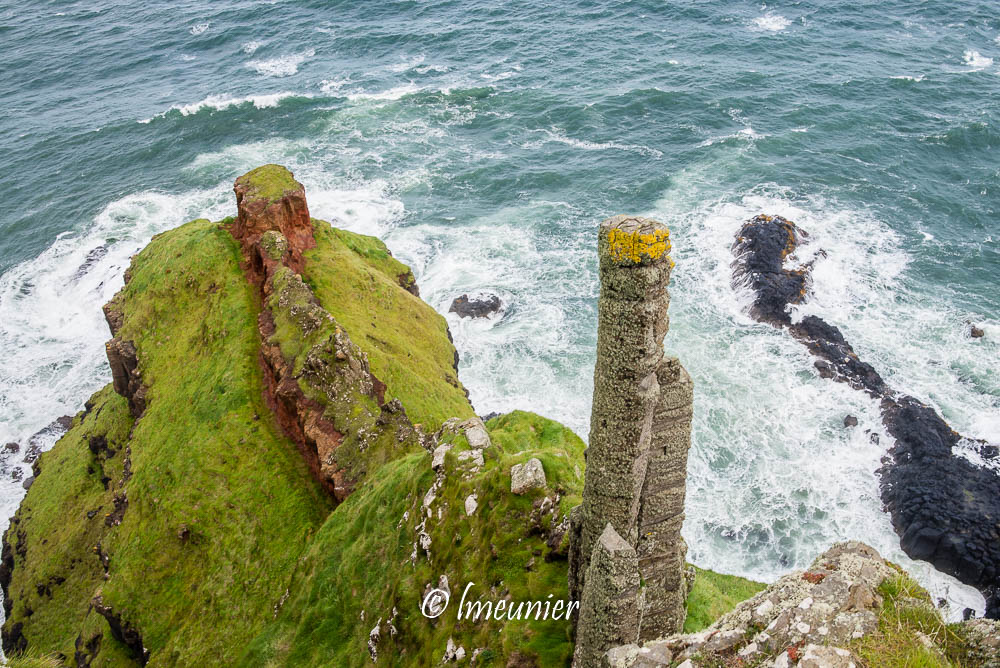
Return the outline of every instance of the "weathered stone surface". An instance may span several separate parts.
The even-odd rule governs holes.
[[[638,635],[640,604],[638,562],[635,550],[608,523],[595,544],[588,569],[588,582],[581,600],[573,665],[577,668],[596,668],[601,666],[604,655],[610,647],[636,642]]]
[[[968,647],[968,657],[973,665],[979,665],[983,668],[1000,668],[1000,621],[988,619],[972,619],[961,623],[961,628]]]
[[[673,265],[668,231],[656,221],[619,215],[601,223],[598,245],[601,285],[594,394],[583,503],[571,518],[569,581],[571,597],[585,596],[588,560],[597,537],[608,522],[637,552],[637,561],[644,584],[641,638],[646,639],[678,631],[683,624],[686,589],[683,573],[686,549],[680,537],[692,412],[692,381],[676,358],[665,357],[661,343],[669,327],[667,287]]]
[[[463,423],[464,432],[469,445],[474,449],[483,449],[487,448],[492,444],[482,419],[475,417],[468,420]]]
[[[106,354],[112,373],[113,385],[116,392],[127,399],[133,416],[139,418],[146,409],[146,388],[142,382],[136,348],[133,342],[120,339],[116,337],[106,343]]]
[[[839,647],[823,646],[811,644],[802,648],[797,668],[856,668],[858,664],[853,655],[850,651]]]
[[[878,629],[878,614],[882,601],[878,593],[879,583],[898,573],[873,548],[858,542],[838,543],[816,558],[808,570],[795,572],[783,577],[755,596],[741,603],[707,629],[694,634],[674,635],[647,642],[635,651],[625,645],[612,655],[618,658],[614,668],[638,668],[641,656],[669,651],[675,660],[686,660],[695,657],[740,657],[746,665],[775,665],[848,668],[856,659],[838,649]],[[795,656],[791,658],[785,649],[795,647]],[[914,600],[915,606],[931,604]]]
[[[541,461],[536,458],[531,458],[526,463],[514,465],[511,470],[511,491],[515,494],[524,494],[535,489],[544,489],[546,485],[546,481],[543,467]]]
[[[464,506],[467,517],[473,515],[476,511],[478,506],[477,495],[475,494],[471,494],[465,499]]]
[[[311,220],[303,186],[295,180],[292,173],[285,167],[271,164],[256,168],[237,179],[234,186],[237,204],[237,218],[232,230],[233,236],[240,241],[245,250],[256,247],[265,233],[271,230],[280,233],[286,241],[285,247],[275,260],[280,260],[285,253],[290,254],[285,263],[297,272],[301,272],[303,265],[302,251],[315,246]]]
[[[432,469],[437,470],[444,466],[445,458],[446,454],[453,446],[449,444],[444,444],[435,448],[432,457]]]

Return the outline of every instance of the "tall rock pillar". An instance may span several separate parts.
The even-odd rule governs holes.
[[[664,356],[662,341],[669,327],[667,287],[673,265],[668,230],[654,220],[619,215],[601,223],[598,244],[601,287],[592,415],[583,502],[573,513],[569,571],[571,597],[586,600],[588,571],[598,540],[608,525],[636,552],[639,573],[643,581],[637,635],[642,640],[676,632],[683,625],[686,590],[683,576],[686,549],[681,538],[692,408],[692,381],[677,359]],[[585,633],[594,626],[586,623],[582,609],[577,632]],[[603,648],[611,647],[612,638],[596,640]],[[577,639],[593,647],[594,638]]]

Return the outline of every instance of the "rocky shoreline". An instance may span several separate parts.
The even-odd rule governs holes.
[[[984,460],[997,458],[998,446],[976,439],[968,439],[955,432],[933,408],[915,398],[893,390],[872,365],[860,359],[838,328],[811,314],[795,322],[789,308],[805,302],[809,294],[811,262],[787,267],[796,251],[809,235],[790,221],[779,216],[760,215],[744,223],[734,243],[733,287],[749,287],[755,296],[749,314],[757,320],[788,331],[817,357],[815,366],[820,376],[846,383],[879,401],[884,426],[895,442],[882,462],[880,492],[904,551],[912,558],[928,561],[939,569],[980,590],[986,599],[986,617],[1000,618],[1000,476],[991,470],[976,465],[952,451],[962,441],[972,446]]]

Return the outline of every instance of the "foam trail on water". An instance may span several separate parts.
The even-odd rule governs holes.
[[[929,395],[919,373],[908,371],[930,353],[963,356],[918,324],[955,317],[935,301],[917,301],[901,307],[899,300],[909,259],[897,235],[885,224],[863,212],[847,210],[821,198],[793,201],[781,187],[764,187],[734,199],[697,200],[697,187],[682,181],[652,213],[671,225],[677,266],[672,287],[671,328],[666,349],[679,355],[695,379],[694,441],[690,459],[685,534],[695,564],[769,581],[792,568],[803,568],[832,542],[852,538],[869,543],[889,559],[902,564],[938,599],[946,599],[953,619],[967,606],[983,612],[983,599],[977,591],[905,555],[881,503],[876,469],[891,440],[884,432],[877,402],[845,385],[818,378],[809,352],[784,332],[753,321],[744,313],[752,298],[748,291],[730,288],[733,234],[745,220],[759,213],[778,214],[795,221],[812,236],[800,256],[823,249],[828,256],[818,258],[814,268],[814,294],[805,308],[842,328],[861,357],[889,375],[889,383],[920,398],[948,393],[955,402],[970,401],[965,413],[973,416],[985,402],[953,380]],[[896,319],[899,337],[886,335],[885,322]],[[849,414],[858,417],[859,426],[845,429],[842,420]],[[685,186],[696,194],[685,197]]]
[[[194,191],[179,196],[147,191],[129,195],[108,204],[84,231],[64,233],[38,257],[15,266],[0,276],[0,347],[18,353],[0,357],[0,412],[5,418],[0,424],[0,443],[20,442],[22,451],[8,459],[8,466],[19,466],[29,475],[28,466],[21,461],[29,437],[59,416],[76,414],[90,395],[110,380],[103,344],[111,337],[100,307],[122,287],[122,275],[131,255],[140,249],[152,235],[196,217],[222,213],[222,190]],[[25,491],[5,472],[0,478],[0,509],[5,519],[12,515]],[[40,444],[45,449],[52,446],[55,438],[45,438]]]

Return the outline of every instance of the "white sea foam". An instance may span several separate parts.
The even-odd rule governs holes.
[[[257,51],[263,43],[259,41],[253,40],[254,41],[249,41],[243,44],[241,48],[243,52],[248,55],[251,55]]]
[[[315,55],[315,49],[309,49],[301,53],[289,54],[274,58],[262,60],[251,61],[247,63],[247,67],[255,71],[262,76],[275,77],[284,77],[296,74],[300,65]]]
[[[414,68],[424,62],[425,58],[423,54],[413,57],[402,57],[401,62],[385,67],[392,72],[401,73]]]
[[[785,29],[791,25],[791,21],[780,15],[769,12],[763,16],[755,18],[753,22],[755,29],[763,31],[777,32]]]
[[[241,97],[222,95],[213,95],[197,102],[183,105],[173,105],[167,110],[149,118],[137,122],[147,124],[157,118],[163,117],[172,111],[177,111],[184,116],[192,115],[200,111],[210,109],[218,111],[231,107],[246,104],[250,104],[258,108],[268,108],[278,106],[282,100],[292,97],[300,97],[307,98],[312,96],[308,94],[288,92],[246,96]]]
[[[975,70],[981,70],[992,66],[993,62],[992,58],[984,56],[977,51],[973,50],[966,50],[963,55],[963,60],[966,65]]]
[[[916,82],[920,82],[925,79],[925,75],[912,76],[908,75],[897,75],[889,77],[896,80],[906,80]]]
[[[659,159],[663,156],[662,151],[642,145],[621,143],[613,141],[605,142],[596,142],[568,137],[558,129],[541,129],[534,131],[546,134],[544,139],[528,142],[523,147],[528,148],[537,148],[548,142],[560,143],[580,149],[590,151],[617,150],[631,152]]]
[[[351,101],[391,101],[398,100],[405,96],[419,92],[424,89],[413,83],[409,83],[381,91],[375,92],[356,91],[347,95],[347,98]]]
[[[204,33],[208,30],[210,26],[210,22],[202,22],[195,25],[190,28],[190,33],[196,36],[200,35]]]
[[[875,366],[894,387],[933,403],[962,434],[995,438],[999,434],[977,431],[973,416],[994,414],[989,399],[999,381],[959,326],[962,318],[942,299],[925,299],[907,292],[906,272],[910,259],[899,237],[888,226],[865,212],[846,209],[821,197],[801,198],[780,187],[763,187],[738,198],[718,197],[710,172],[680,172],[673,186],[651,214],[671,226],[677,265],[672,286],[671,327],[666,349],[680,357],[696,381],[694,440],[689,468],[686,537],[695,564],[770,581],[783,571],[807,566],[813,557],[838,539],[854,538],[870,543],[886,557],[903,564],[935,596],[949,600],[952,618],[968,607],[983,611],[983,600],[977,591],[903,554],[887,513],[882,512],[876,471],[891,440],[883,431],[878,404],[863,393],[816,376],[811,355],[785,332],[753,322],[745,313],[753,295],[730,287],[732,237],[744,221],[759,213],[779,214],[794,220],[810,233],[812,240],[795,254],[797,262],[815,258],[812,297],[794,316],[815,313],[842,329],[861,357]],[[956,379],[955,368],[975,368],[973,387]],[[847,413],[859,417],[859,426],[848,430],[841,424]],[[871,443],[869,432],[879,435],[880,444]]]

